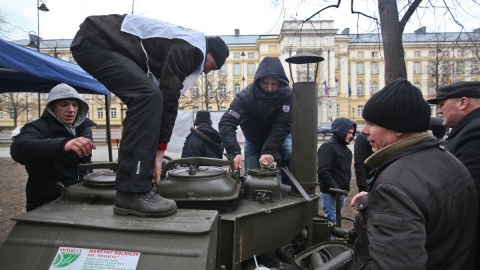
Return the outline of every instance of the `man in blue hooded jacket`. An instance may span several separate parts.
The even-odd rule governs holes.
[[[336,222],[336,199],[337,193],[331,192],[331,188],[349,191],[350,187],[352,158],[353,156],[351,151],[347,145],[353,140],[357,125],[349,119],[345,118],[336,118],[332,124],[332,130],[333,136],[320,146],[317,153],[318,159],[317,175],[321,193],[322,205],[326,217]],[[341,196],[340,205],[342,209],[346,198],[346,194],[337,194]]]

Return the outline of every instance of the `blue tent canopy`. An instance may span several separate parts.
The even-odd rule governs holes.
[[[24,47],[4,40],[0,38],[0,93],[7,92],[34,92],[47,93],[56,85],[60,83],[65,83],[75,88],[78,92],[83,93],[108,95],[109,92],[104,85],[99,82],[77,65]]]

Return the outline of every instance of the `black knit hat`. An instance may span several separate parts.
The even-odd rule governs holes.
[[[219,69],[222,67],[226,60],[226,59],[229,55],[229,50],[227,46],[223,40],[220,37],[217,36],[213,37],[207,37],[207,51],[209,51],[212,55],[215,61],[218,68]]]
[[[201,110],[196,113],[196,117],[194,123],[196,125],[201,124],[199,123],[204,123],[210,125],[212,125],[212,122],[210,116],[210,111],[206,110]]]
[[[411,132],[422,132],[428,130],[430,127],[431,109],[429,105],[424,99],[420,90],[414,86],[406,79],[398,79],[386,85],[383,89],[372,96],[367,102],[364,108],[362,116],[367,121],[385,128],[396,131],[408,133]]]

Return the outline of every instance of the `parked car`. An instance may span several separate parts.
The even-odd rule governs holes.
[[[13,130],[10,132],[10,137],[13,141],[13,138],[19,134],[23,126],[22,124],[22,126],[18,126]]]
[[[318,126],[318,135],[319,137],[322,136],[322,138],[324,141],[327,135],[331,136],[332,134],[331,128],[332,122],[326,122],[322,123],[319,123]]]

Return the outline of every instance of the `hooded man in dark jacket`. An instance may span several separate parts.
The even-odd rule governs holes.
[[[322,206],[326,217],[332,220],[336,223],[336,196],[340,196],[340,209],[342,209],[346,198],[346,194],[340,194],[332,192],[330,188],[348,191],[350,190],[352,156],[352,152],[348,147],[348,145],[354,137],[357,125],[352,120],[345,118],[336,118],[332,124],[332,131],[333,135],[324,143],[319,148],[317,154],[317,158],[318,165],[317,169],[318,181],[320,187],[322,202]]]
[[[202,72],[207,75],[211,70],[220,69],[229,55],[228,47],[220,37],[205,37],[204,33],[145,17],[134,15],[115,15],[91,16],[85,19],[71,44],[72,55],[78,64],[123,101],[128,107],[123,124],[124,128],[118,158],[118,169],[115,183],[116,193],[113,211],[118,215],[134,215],[144,217],[163,217],[176,213],[177,207],[175,201],[161,197],[152,190],[152,182],[160,181],[161,169],[164,153],[170,140],[178,109],[178,100],[183,92],[191,86]]]
[[[271,166],[275,160],[279,166],[288,166],[291,159],[291,110],[292,91],[288,84],[289,82],[279,58],[275,57],[265,57],[260,63],[254,77],[254,81],[238,94],[222,117],[219,123],[219,131],[227,153],[232,160],[234,169],[240,169],[244,165],[246,170],[250,168],[258,168],[265,166]],[[236,135],[236,131],[239,124],[245,137],[244,149],[245,153],[245,164]],[[288,185],[287,178],[282,176],[282,182]]]
[[[44,204],[59,198],[64,188],[82,181],[85,174],[90,172],[78,169],[78,164],[91,163],[92,150],[96,148],[92,139],[92,132],[90,128],[96,124],[87,118],[89,106],[73,87],[63,83],[53,87],[49,94],[46,107],[42,115],[38,120],[28,123],[22,128],[20,133],[15,137],[10,149],[12,158],[25,166],[28,176],[26,188],[26,210],[30,211]]]
[[[219,132],[212,127],[212,121],[210,116],[210,112],[205,110],[201,110],[196,113],[196,116],[194,122],[195,128],[191,128],[191,133],[187,137],[182,150],[181,158],[192,157],[203,157],[221,159],[223,158],[223,154],[224,148],[220,136]]]
[[[364,108],[363,117],[367,122],[361,132],[367,136],[374,152],[365,162],[374,169],[369,193],[362,192],[352,198],[352,207],[356,204],[358,212],[356,223],[358,236],[355,246],[353,269],[441,269],[446,270],[473,269],[477,220],[477,197],[473,180],[467,168],[456,158],[441,146],[441,141],[425,131],[429,130],[431,110],[429,104],[424,100],[421,91],[405,79],[398,79],[391,82],[369,99]]]

